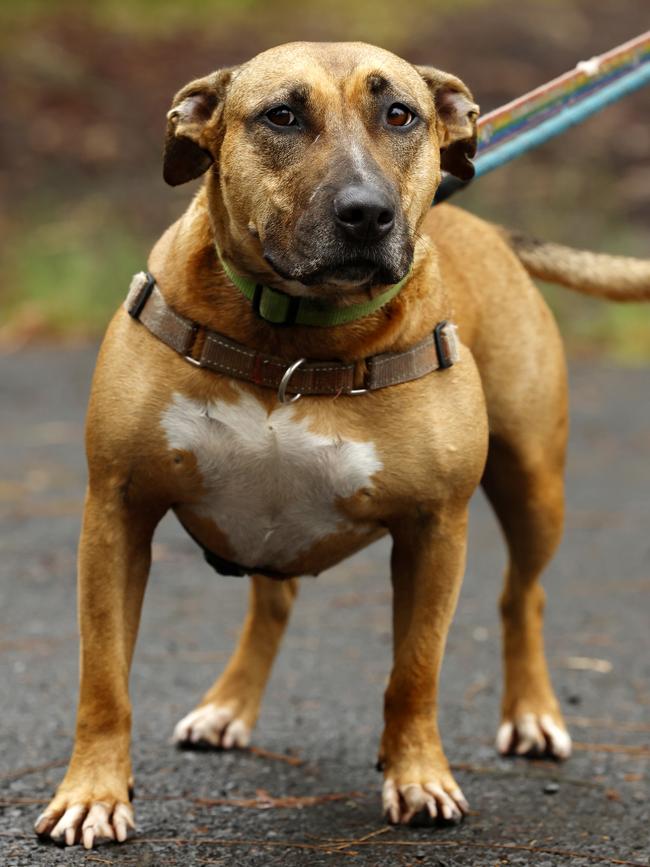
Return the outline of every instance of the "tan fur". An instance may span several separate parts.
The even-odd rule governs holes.
[[[169,122],[166,171],[176,182],[213,164],[201,190],[182,217],[156,243],[149,264],[169,304],[177,311],[248,346],[292,360],[300,358],[356,360],[361,381],[365,356],[410,347],[444,318],[457,322],[463,344],[460,362],[447,371],[361,397],[304,398],[294,406],[295,419],[315,434],[361,443],[372,442],[382,464],[369,485],[336,503],[346,528],[311,544],[289,563],[292,575],[322,571],[386,532],[393,536],[394,664],[385,698],[385,727],[380,750],[385,775],[384,808],[392,822],[408,822],[420,809],[449,819],[466,810],[466,802],[452,776],[440,742],[436,720],[437,683],[446,636],[463,575],[468,502],[481,478],[502,526],[511,557],[502,598],[505,676],[501,748],[546,749],[561,754],[553,738],[565,732],[544,659],[541,618],[543,595],[536,580],[558,545],[562,524],[562,478],[567,424],[565,367],[559,336],[551,315],[500,230],[453,207],[428,208],[440,176],[440,148],[459,143],[461,156],[470,147],[476,106],[459,80],[429,70],[425,74],[385,51],[360,44],[324,45],[292,44],[264,53],[238,69],[194,82],[177,95]],[[130,776],[128,675],[149,566],[151,536],[160,518],[172,507],[198,540],[223,558],[233,556],[227,535],[199,509],[207,489],[193,452],[170,448],[159,420],[176,393],[206,405],[217,400],[237,406],[242,388],[270,413],[277,405],[276,393],[192,367],[120,310],[110,325],[97,363],[87,424],[89,486],[79,558],[79,593],[82,642],[81,693],[74,755],[62,785],[36,827],[40,834],[92,846],[101,835],[123,839],[132,816],[127,793]],[[219,268],[214,239],[237,270],[292,294],[320,295],[344,306],[377,293],[383,286],[304,285],[300,280],[281,278],[261,255],[264,242],[294,258],[293,238],[321,176],[355,150],[385,174],[398,192],[414,250],[411,275],[402,292],[384,308],[356,322],[334,328],[274,327],[259,319]],[[199,705],[210,708],[210,742],[233,746],[255,723],[263,690],[298,587],[253,577],[250,612],[232,661]],[[295,144],[292,159],[278,162],[262,130],[250,131],[246,118],[272,94],[297,82],[308,85],[321,134]],[[368,79],[378,69],[415,102],[424,119],[417,147],[384,134],[370,134]],[[103,802],[112,820],[96,823],[89,807]],[[467,124],[449,114],[454,105],[469,113]],[[463,98],[445,104],[446,86]],[[180,739],[193,737],[187,724]]]
[[[502,234],[529,273],[537,278],[550,282],[558,283],[583,293],[620,302],[629,301],[640,301],[650,299],[650,261],[630,257],[609,255],[574,249],[560,244],[541,241],[501,228]]]

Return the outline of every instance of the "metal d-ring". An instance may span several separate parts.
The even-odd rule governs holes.
[[[278,387],[277,396],[279,402],[285,404],[292,403],[298,400],[302,396],[300,392],[287,400],[286,391],[292,376],[294,373],[306,360],[305,358],[301,358],[290,365],[284,373]]]

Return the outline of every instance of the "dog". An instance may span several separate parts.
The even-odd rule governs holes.
[[[438,69],[417,67],[384,50],[359,43],[323,44],[295,43],[268,50],[239,67],[219,71],[189,84],[176,95],[167,119],[163,177],[174,186],[205,175],[205,181],[182,218],[164,233],[108,329],[97,361],[87,419],[88,486],[79,551],[80,696],[74,753],[57,794],[34,826],[39,836],[67,845],[125,840],[133,830],[128,679],[157,523],[170,508],[219,572],[252,576],[251,606],[236,650],[222,675],[174,731],[178,745],[247,746],[270,670],[298,590],[298,576],[329,568],[386,533],[392,537],[394,659],[384,703],[385,725],[378,754],[384,775],[383,808],[390,823],[408,823],[417,818],[457,821],[469,808],[444,755],[435,717],[440,664],[464,571],[468,503],[481,483],[504,531],[510,559],[501,601],[505,682],[497,746],[500,753],[568,758],[572,744],[550,681],[542,640],[543,591],[538,580],[561,538],[567,417],[566,368],[558,330],[529,273],[616,300],[649,297],[650,264],[526,240],[448,205],[429,208],[444,171],[469,180],[476,148],[478,107],[464,82]]]

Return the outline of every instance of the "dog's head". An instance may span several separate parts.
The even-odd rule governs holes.
[[[292,294],[344,294],[400,281],[410,269],[419,223],[429,207],[443,169],[466,180],[472,176],[478,111],[467,88],[459,79],[433,68],[416,67],[384,50],[359,43],[295,43],[268,50],[238,68],[219,71],[189,84],[176,95],[169,114],[164,160],[164,180],[176,186],[209,171],[208,193],[213,222],[226,253],[239,255],[262,279],[270,275]]]

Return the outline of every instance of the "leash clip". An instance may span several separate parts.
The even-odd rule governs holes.
[[[302,394],[298,393],[288,399],[286,393],[290,380],[294,373],[306,360],[305,358],[301,358],[290,365],[285,371],[278,386],[277,396],[279,403],[286,404],[292,403],[301,398]]]

